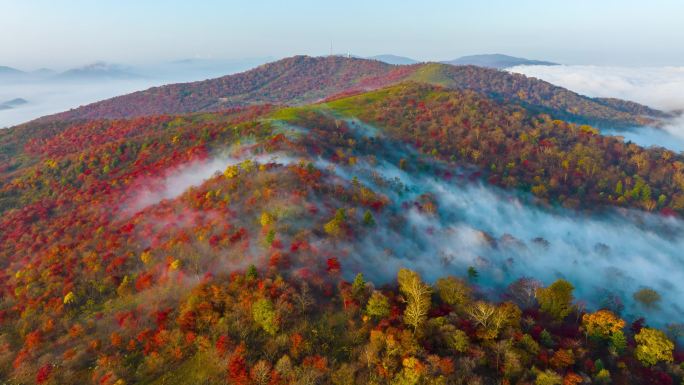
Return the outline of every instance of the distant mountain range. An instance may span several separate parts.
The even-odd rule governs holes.
[[[376,60],[384,62],[388,64],[399,65],[407,65],[416,64],[420,62],[408,57],[400,56],[389,54],[383,54],[379,55],[368,57],[368,59]]]
[[[78,68],[71,69],[57,75],[56,77],[60,79],[76,79],[80,80],[99,79],[128,79],[141,77],[132,70],[123,66],[101,62],[97,62]]]
[[[101,61],[59,72],[51,69],[43,68],[33,71],[23,71],[12,67],[0,66],[0,80],[15,83],[43,81],[98,81],[146,79],[157,79],[167,82],[179,82],[192,81],[213,78],[250,69],[273,60],[270,56],[261,58],[231,59],[192,58],[151,65],[129,66],[109,63]]]
[[[272,57],[259,57],[255,58],[235,59],[201,58],[189,58],[137,69],[139,73],[151,77],[169,79],[175,82],[180,81],[186,81],[201,80],[223,76],[227,74],[239,72],[247,70],[274,60]]]
[[[473,55],[465,56],[452,60],[442,62],[442,63],[454,65],[472,65],[489,68],[501,69],[508,68],[520,65],[559,65],[550,61],[533,60],[500,54],[481,54],[479,55]],[[408,65],[420,63],[420,61],[407,57],[388,54],[366,57],[369,59],[378,60],[389,64],[398,65]]]
[[[3,102],[0,102],[0,110],[2,110],[11,109],[24,104],[27,104],[28,102],[27,100],[20,98],[16,98],[11,100]]]
[[[122,80],[146,77],[157,77],[168,78],[174,81],[187,81],[212,78],[239,71],[244,71],[273,60],[272,58],[232,59],[190,58],[153,66],[136,68],[99,61],[94,63],[60,72],[51,69],[43,68],[33,71],[24,71],[7,66],[0,66],[0,80],[19,82],[28,81],[63,80],[82,80],[86,81],[99,80]],[[442,63],[457,65],[474,65],[484,67],[500,69],[521,65],[553,65],[557,63],[520,58],[498,54],[480,55],[466,56]],[[369,57],[354,56],[354,58],[374,60],[393,65],[408,65],[419,64],[420,61],[407,57],[390,54],[382,54]]]
[[[557,118],[586,123],[605,123],[613,125],[635,125],[651,123],[651,117],[668,117],[665,113],[635,103],[586,97],[544,81],[493,69],[475,66],[457,66],[441,63],[425,63],[409,65],[390,65],[381,61],[337,56],[320,57],[297,56],[266,64],[245,72],[204,81],[166,85],[113,98],[40,119],[44,121],[116,118],[205,111],[216,111],[228,108],[262,104],[304,104],[323,100],[339,94],[353,94],[407,81],[426,83],[457,90],[471,90],[498,100],[517,104],[538,112],[547,113]]]
[[[0,76],[11,75],[19,75],[23,73],[25,73],[24,72],[14,68],[6,66],[0,66]]]
[[[449,61],[445,61],[446,64],[459,65],[472,65],[490,68],[502,69],[522,65],[558,65],[558,63],[549,62],[547,61],[533,60],[500,54],[482,54],[480,55],[475,55],[465,56]]]
[[[23,71],[15,68],[4,66],[0,66],[0,80],[19,82],[34,81],[57,80],[87,80],[120,79],[128,79],[140,77],[135,71],[127,67],[103,62],[97,62],[85,66],[71,69],[62,72],[58,72],[51,69],[43,68],[33,71]]]

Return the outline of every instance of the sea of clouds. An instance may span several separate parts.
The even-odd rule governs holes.
[[[154,87],[172,83],[198,81],[227,75],[247,70],[265,62],[271,58],[256,58],[239,60],[187,60],[132,68],[130,76],[121,77],[93,76],[71,77],[31,77],[24,79],[12,79],[0,78],[0,104],[18,98],[25,99],[28,103],[9,109],[0,109],[0,129],[27,122],[40,117],[65,111],[102,100]]]
[[[544,80],[556,85],[569,89],[581,94],[593,97],[613,97],[633,101],[666,111],[680,110],[684,109],[684,67],[613,67],[578,65],[560,65],[556,66],[518,66],[507,69],[509,71]]]
[[[0,103],[17,98],[25,99],[28,103],[17,107],[0,111],[0,129],[23,123],[43,116],[65,111],[98,101],[164,84],[163,80],[142,78],[140,79],[103,79],[87,81],[44,81],[12,83],[0,83]]]
[[[620,135],[638,144],[645,146],[657,145],[677,151],[684,151],[684,116],[680,116],[684,108],[684,67],[616,67],[581,65],[560,65],[556,66],[518,66],[507,69],[509,71],[540,79],[590,97],[611,97],[632,101],[678,115],[676,118],[666,121],[660,129],[648,128],[617,130],[610,127],[602,127],[602,131],[606,134]]]

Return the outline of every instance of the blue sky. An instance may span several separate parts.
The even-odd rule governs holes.
[[[0,0],[0,64],[29,69],[41,67],[62,68],[100,60],[130,64],[143,64],[194,57],[233,58],[290,56],[295,54],[326,55],[332,40],[335,52],[365,55],[391,53],[426,60],[444,60],[468,54],[497,52],[564,63],[637,66],[650,65],[684,65],[684,21],[684,0],[542,0],[419,1],[351,0],[326,1],[302,0],[260,0],[238,1],[198,0]]]

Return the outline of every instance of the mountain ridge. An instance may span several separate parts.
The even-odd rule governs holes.
[[[139,77],[139,76],[122,66],[108,63],[102,61],[98,61],[81,67],[70,69],[55,75],[55,79],[87,80],[88,79],[129,79]]]
[[[443,62],[447,64],[460,65],[473,65],[498,69],[502,69],[512,67],[519,65],[558,65],[558,63],[550,62],[549,61],[535,60],[501,54],[480,54],[476,55],[470,55]]]
[[[647,111],[658,118],[669,117],[665,113],[634,104],[629,104],[630,108],[625,110],[627,104],[589,98],[541,80],[476,66],[456,66],[438,63],[427,63],[408,65],[391,65],[380,61],[336,56],[322,57],[297,56],[258,66],[245,72],[197,82],[171,84],[117,97],[38,119],[42,121],[112,118],[121,118],[169,113],[183,113],[221,110],[219,109],[267,103],[276,104],[302,104],[324,99],[336,94],[359,92],[378,88],[407,80],[414,80],[443,85],[459,89],[470,89],[494,97],[532,107],[559,117],[591,123],[601,123],[621,125],[640,125],[653,122],[652,116],[641,116],[635,113]]]
[[[15,68],[7,66],[0,66],[0,75],[8,74],[15,75],[24,74],[25,72]]]

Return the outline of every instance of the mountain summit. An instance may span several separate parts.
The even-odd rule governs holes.
[[[173,84],[149,89],[95,103],[69,111],[39,119],[43,121],[117,118],[206,111],[217,111],[227,108],[268,103],[296,105],[320,101],[335,95],[356,93],[371,90],[409,80],[442,86],[453,89],[472,90],[487,96],[525,106],[560,118],[589,123],[607,123],[621,125],[635,125],[651,122],[653,117],[666,117],[664,113],[646,107],[632,108],[628,110],[611,101],[590,98],[540,80],[497,70],[474,66],[456,66],[440,63],[425,63],[410,65],[392,65],[376,60],[333,56],[321,57],[295,56],[259,66],[246,72],[198,82]]]

